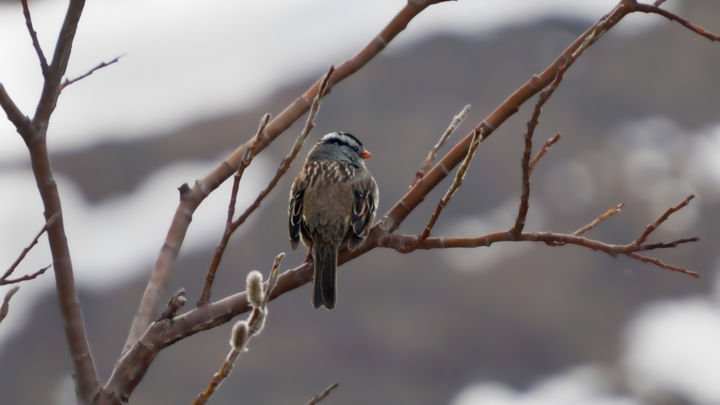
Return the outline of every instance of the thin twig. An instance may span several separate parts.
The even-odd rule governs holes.
[[[275,257],[268,280],[266,284],[262,306],[265,306],[269,300],[272,293],[277,283],[277,279],[279,274],[279,267],[282,261],[286,255],[283,251]]]
[[[99,69],[109,66],[119,61],[120,58],[125,55],[120,55],[111,60],[107,62],[102,62],[85,73],[75,78],[71,79],[66,78],[60,86],[60,90],[62,90],[66,87],[72,84],[89,76]]]
[[[496,232],[475,237],[429,237],[416,247],[420,249],[474,248],[491,245],[500,242],[508,242],[525,241],[540,242],[550,246],[557,247],[569,244],[585,247],[594,250],[603,252],[615,258],[620,254],[651,264],[698,278],[699,274],[697,272],[663,263],[657,259],[649,258],[635,253],[645,250],[642,246],[636,247],[631,244],[625,245],[608,244],[600,241],[570,234],[550,232],[524,232],[515,238],[507,232]],[[420,236],[414,235],[392,234],[377,241],[377,247],[390,248],[402,253],[410,246],[414,245]]]
[[[548,232],[522,233],[516,236],[510,233],[497,232],[476,237],[459,238],[455,237],[443,237],[429,238],[422,236],[393,234],[377,239],[374,246],[392,248],[403,254],[409,249],[466,248],[488,246],[496,242],[513,241],[527,241],[542,242],[550,246],[561,246],[568,244],[583,246],[595,250],[602,251],[613,257],[622,254],[645,263],[653,264],[659,267],[686,274],[695,277],[700,277],[697,272],[664,263],[658,259],[646,257],[636,253],[642,251],[666,248],[673,248],[681,244],[699,241],[700,237],[682,238],[674,241],[643,245],[648,235],[660,226],[673,213],[685,207],[694,196],[691,195],[677,205],[669,208],[655,223],[649,225],[637,239],[625,245],[608,244],[600,241],[586,238],[581,235],[619,211],[623,204],[618,204],[585,226],[571,234]]]
[[[441,212],[462,184],[465,177],[466,173],[478,147],[484,136],[482,130],[476,130],[473,137],[472,143],[465,158],[457,171],[453,182],[436,207],[424,229],[421,235],[413,245],[409,246],[407,250],[402,251],[402,253],[409,253],[415,250],[430,234]]]
[[[2,305],[0,307],[0,323],[6,317],[9,310],[9,304],[10,300],[15,293],[19,290],[19,286],[13,286],[6,294],[3,301]]]
[[[620,211],[624,205],[624,203],[620,202],[599,216],[589,223],[572,233],[572,235],[579,236],[590,230],[605,220],[614,215]]]
[[[180,309],[185,305],[186,301],[186,292],[184,288],[180,288],[169,300],[167,304],[164,312],[159,316],[158,320],[167,319],[172,319],[175,315],[179,309]]]
[[[582,54],[586,50],[611,28],[617,22],[609,18],[604,18],[596,24],[594,28],[584,39],[580,45],[561,62],[549,87],[540,93],[531,118],[527,124],[527,131],[525,135],[525,146],[521,162],[522,174],[522,180],[520,204],[518,208],[518,213],[514,225],[509,231],[510,236],[518,237],[523,231],[529,206],[530,185],[529,181],[530,173],[530,157],[532,146],[532,137],[539,122],[539,118],[543,106],[550,98],[561,82],[565,73],[570,67]],[[534,76],[531,81],[541,81],[540,76]],[[617,19],[622,18],[622,14],[618,13]]]
[[[671,12],[661,8],[656,5],[641,4],[639,3],[633,6],[634,10],[646,13],[654,13],[673,21],[677,22],[694,32],[712,41],[720,41],[720,35],[709,31],[697,25],[693,24],[686,20]]]
[[[212,377],[210,382],[204,391],[199,394],[197,398],[193,401],[192,405],[201,405],[206,403],[210,397],[217,389],[220,385],[230,374],[234,368],[234,364],[242,350],[242,349],[235,346],[232,346],[220,368]]]
[[[691,194],[682,201],[678,205],[671,207],[653,223],[648,225],[644,231],[632,244],[636,246],[642,245],[643,243],[651,233],[665,221],[669,218],[670,215],[688,205],[688,203],[696,196],[693,194]]]
[[[286,173],[290,165],[297,155],[302,147],[304,142],[315,125],[314,121],[319,110],[320,105],[320,101],[324,96],[330,79],[335,69],[332,65],[321,82],[320,88],[314,99],[303,130],[296,140],[289,154],[284,157],[274,176],[266,187],[258,195],[255,200],[231,225],[231,231],[235,231],[260,205],[264,199],[272,190],[276,185],[281,177]]]
[[[224,380],[229,376],[240,353],[247,350],[246,347],[251,338],[259,333],[262,329],[267,316],[267,305],[268,299],[275,285],[277,278],[279,266],[285,256],[285,252],[280,252],[274,259],[270,274],[263,293],[264,297],[258,305],[256,300],[252,312],[246,321],[239,321],[233,329],[231,339],[231,349],[226,357],[219,370],[214,374],[205,390],[194,400],[193,405],[201,405],[206,403],[210,397],[217,389]],[[251,291],[251,277],[248,277],[248,284],[245,291]],[[259,274],[257,278],[257,283],[263,282]]]
[[[17,278],[11,279],[4,279],[0,280],[0,285],[14,284],[25,281],[34,279],[40,275],[44,274],[52,265],[47,265],[34,272]]]
[[[546,153],[548,149],[558,141],[562,137],[561,133],[557,133],[555,136],[547,140],[544,144],[541,149],[529,164],[528,170],[531,175],[535,167],[539,161]]]
[[[223,255],[233,231],[231,227],[235,211],[237,195],[239,190],[239,184],[245,169],[249,166],[257,152],[262,139],[264,131],[270,119],[270,114],[266,113],[261,120],[257,131],[255,135],[253,144],[241,161],[239,167],[234,176],[230,199],[224,232],[212,258],[202,291],[201,295],[197,302],[198,307],[208,302],[210,298],[212,285],[214,281],[216,273]]]
[[[306,405],[314,405],[318,403],[324,399],[329,395],[331,391],[338,387],[339,385],[338,383],[334,383],[329,386],[323,390],[320,394],[316,395],[307,402]]]
[[[462,122],[470,110],[472,105],[466,105],[458,114],[453,117],[453,119],[438,141],[433,147],[428,154],[420,169],[416,173],[415,178],[411,186],[413,185],[423,177],[428,170],[435,159],[438,152],[456,129]]]
[[[49,67],[45,56],[39,43],[38,37],[36,32],[33,26],[28,4],[27,0],[21,0],[22,7],[25,20],[28,31],[32,41],[33,46],[39,59],[43,75],[44,76],[48,75],[48,71]]]
[[[658,7],[663,4],[666,0],[656,0],[654,4],[655,7]]]
[[[644,256],[637,253],[632,252],[630,253],[625,253],[626,256],[639,260],[645,263],[650,263],[662,268],[692,276],[693,277],[698,278],[700,277],[699,273],[680,267],[672,265],[667,264],[658,259]]]
[[[681,244],[695,242],[699,241],[701,237],[697,237],[683,238],[670,242],[662,242],[651,244],[646,244],[641,246],[639,250],[645,251],[648,250],[668,248],[672,248],[676,247]]]
[[[534,108],[531,118],[527,123],[527,130],[524,139],[524,149],[521,161],[522,180],[520,204],[514,226],[509,231],[511,235],[518,236],[524,228],[526,218],[529,207],[530,185],[530,176],[531,170],[530,163],[530,159],[532,151],[532,138],[539,122],[539,118],[543,107],[550,98],[561,82],[565,73],[570,66],[569,64],[560,66],[555,78],[547,89],[543,90],[539,95],[538,100]],[[550,142],[549,140],[546,145]]]
[[[0,278],[0,285],[9,284],[6,280],[10,276],[25,257],[33,247],[37,244],[40,237],[47,231],[48,227],[55,223],[58,217],[57,213],[51,216],[46,222],[42,228],[27,247],[23,249],[19,256],[6,272]],[[40,274],[49,268],[49,266],[34,274],[33,278]],[[13,282],[22,281],[23,280],[17,280]]]

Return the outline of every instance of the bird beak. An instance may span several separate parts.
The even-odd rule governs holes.
[[[363,149],[361,153],[360,154],[361,158],[366,159],[372,157],[371,153],[364,149]]]

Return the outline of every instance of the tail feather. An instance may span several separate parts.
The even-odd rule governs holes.
[[[336,278],[337,256],[337,249],[330,245],[315,243],[313,247],[314,275],[313,294],[313,306],[317,308],[324,306],[329,309],[334,309],[336,300]]]

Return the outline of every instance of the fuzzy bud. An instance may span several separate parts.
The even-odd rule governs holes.
[[[247,274],[246,285],[248,301],[252,306],[257,307],[261,306],[264,298],[264,294],[262,286],[263,278],[262,274],[258,270],[253,270]]]
[[[230,344],[233,349],[237,351],[241,351],[244,347],[248,340],[249,332],[248,325],[246,321],[242,320],[235,323],[232,329],[231,335]]]

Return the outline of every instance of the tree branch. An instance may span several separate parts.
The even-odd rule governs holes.
[[[529,164],[529,168],[528,168],[530,175],[539,161],[546,153],[548,149],[558,141],[559,141],[561,137],[561,133],[557,133],[554,137],[551,138],[546,141],[541,149]]]
[[[319,394],[310,399],[306,404],[307,405],[314,405],[318,403],[324,399],[329,395],[331,391],[338,387],[340,385],[337,383],[333,383],[335,384],[332,384],[326,388]]]
[[[321,83],[319,90],[313,100],[310,111],[303,130],[296,140],[289,154],[283,158],[275,174],[267,186],[258,195],[254,201],[231,225],[231,231],[235,231],[239,226],[243,224],[246,220],[260,205],[264,199],[276,185],[280,178],[285,174],[293,160],[295,159],[308,135],[315,125],[314,121],[319,109],[320,101],[325,94],[330,78],[334,71],[334,67],[331,66]]]
[[[634,11],[657,14],[666,18],[671,21],[678,22],[686,28],[712,41],[720,41],[720,36],[701,27],[691,23],[675,14],[664,9],[658,7],[662,2],[656,2],[655,5],[641,4],[636,4],[634,7]]]
[[[18,279],[11,281],[7,280],[17,267],[30,251],[37,243],[42,234],[46,232],[48,227],[55,223],[58,216],[53,214],[46,222],[41,230],[36,235],[29,245],[25,248],[23,250],[15,261],[0,278],[0,285],[8,284],[17,282],[37,277],[37,275],[41,274],[50,267],[49,265],[27,278]]]
[[[0,105],[5,112],[7,117],[13,124],[16,127],[17,131],[27,143],[27,140],[24,134],[28,134],[34,131],[31,121],[17,106],[7,92],[1,82],[0,85]]]
[[[562,66],[569,66],[588,48],[626,15],[634,10],[632,1],[623,0],[605,17],[592,26],[575,41],[543,72],[534,76],[515,92],[450,151],[412,187],[404,197],[396,203],[372,230],[366,242],[354,251],[341,251],[339,258],[339,265],[377,247],[406,248],[416,242],[419,236],[391,234],[441,180],[468,155],[474,141],[484,139],[517,110],[519,106],[554,80]],[[246,291],[207,304],[170,319],[158,319],[140,330],[129,343],[113,372],[100,397],[117,401],[127,399],[144,375],[157,354],[167,346],[202,331],[216,327],[251,309]],[[505,231],[472,238],[428,237],[418,245],[424,249],[437,248],[486,246],[499,241],[529,241],[542,242],[552,246],[572,244],[602,251],[614,257],[621,254],[666,268],[656,259],[646,258],[637,254],[652,245],[613,245],[574,235],[548,232],[520,233],[516,238]],[[250,140],[236,150],[224,163],[191,188],[185,184],[181,191],[181,204],[175,216],[184,215],[178,228],[173,222],[165,247],[179,249],[194,208],[221,182],[230,176],[254,141]],[[404,28],[408,21],[429,4],[411,1],[376,39],[355,57],[341,65],[330,80],[329,87],[356,70],[379,51],[387,42],[386,30],[392,26],[395,31],[391,38]],[[277,276],[277,284],[266,299],[272,299],[309,282],[313,277],[311,264],[303,263]],[[271,122],[266,129],[266,138],[259,147],[264,147],[309,107],[309,97],[303,95]],[[152,278],[165,284],[177,252],[166,257],[162,252],[157,261],[170,259],[162,264],[160,273],[157,266]],[[317,94],[319,80],[305,94]],[[697,276],[696,272],[674,268],[686,274]],[[180,231],[180,238],[169,238],[174,231]],[[151,281],[148,286],[159,291],[158,286]],[[193,204],[183,204],[186,199],[192,199]],[[652,248],[663,248],[661,244],[654,244]],[[670,247],[673,241],[664,245]]]
[[[257,153],[259,144],[262,139],[265,128],[270,118],[270,114],[266,113],[261,120],[258,130],[254,138],[255,140],[252,147],[248,149],[245,157],[241,160],[240,165],[234,176],[225,228],[221,240],[217,246],[208,271],[201,295],[197,303],[198,306],[205,304],[209,301],[212,287],[217,269],[219,265],[228,242],[233,232],[232,226],[240,180],[245,170],[250,164]]]
[[[22,7],[23,9],[23,13],[28,31],[31,38],[32,44],[35,50],[38,57],[43,75],[44,76],[48,75],[49,66],[48,66],[46,58],[39,43],[36,31],[33,27],[32,21],[27,0],[21,0]]]
[[[411,186],[413,185],[423,177],[428,170],[435,159],[438,152],[456,129],[466,117],[472,105],[466,105],[453,119],[438,141],[433,147],[428,154],[420,169],[416,173],[415,178]]]
[[[111,60],[107,62],[102,62],[85,73],[75,78],[71,79],[65,79],[62,83],[60,87],[61,91],[66,87],[72,84],[89,76],[98,70],[111,65],[119,61],[120,58],[125,55],[120,55]]]
[[[688,205],[691,200],[696,196],[691,194],[682,201],[678,205],[671,207],[663,214],[653,223],[648,225],[644,231],[633,243],[634,245],[638,246],[642,245],[650,234],[669,218],[670,215]]]
[[[615,258],[620,254],[667,269],[699,278],[699,274],[694,271],[666,264],[657,259],[641,256],[636,252],[647,250],[643,247],[636,247],[631,244],[623,245],[614,245],[576,235],[552,232],[525,232],[515,237],[506,232],[497,232],[475,237],[435,237],[424,240],[417,248],[424,249],[471,248],[486,247],[498,242],[515,242],[520,241],[541,242],[549,246],[563,246],[568,244],[580,246],[603,252]],[[376,247],[390,248],[402,253],[406,247],[415,243],[420,236],[400,234],[393,234],[379,240]],[[667,246],[654,246],[657,247],[674,247],[669,243]],[[699,239],[691,238],[693,242]]]
[[[41,95],[33,120],[34,125],[38,128],[40,132],[39,136],[44,138],[46,133],[50,117],[56,106],[61,88],[61,80],[65,73],[70,56],[74,38],[81,15],[85,4],[85,0],[70,0],[68,8],[55,47],[52,62],[48,67]],[[26,142],[31,142],[31,140],[26,139]]]
[[[604,213],[599,216],[589,223],[580,228],[571,234],[577,236],[585,233],[593,228],[605,220],[619,212],[625,203],[621,202],[614,206]]]
[[[118,362],[110,379],[103,390],[106,395],[117,393],[121,398],[129,396],[157,354],[166,347],[178,341],[205,330],[210,329],[229,321],[235,316],[249,311],[252,307],[248,301],[247,292],[241,292],[197,308],[176,317],[171,320],[161,319],[151,324],[138,342],[129,349]],[[653,248],[673,247],[671,242],[663,246],[657,244],[636,246],[633,242],[625,245],[614,245],[576,235],[552,232],[524,232],[515,237],[505,230],[480,236],[465,238],[429,237],[418,244],[417,249],[477,248],[499,242],[541,242],[547,245],[556,247],[571,244],[602,252],[614,257],[622,254],[634,259],[660,267],[695,277],[700,277],[697,272],[666,264],[657,259],[645,257],[637,253],[648,249],[647,245]],[[288,270],[278,276],[276,285],[265,296],[266,302],[312,281],[312,264],[306,262],[293,269]],[[420,235],[388,234],[377,239],[371,235],[363,246],[370,246],[366,251],[377,247],[388,248],[403,252],[416,243]],[[344,250],[340,254],[338,263],[342,264],[360,255],[353,251]],[[688,242],[698,240],[695,238],[682,240]],[[276,262],[272,274],[278,271]]]
[[[136,342],[159,311],[172,270],[194,211],[206,197],[237,170],[240,161],[248,149],[254,144],[254,140],[250,139],[238,148],[220,165],[207,174],[202,180],[198,180],[193,188],[185,185],[181,189],[181,201],[176,211],[166,238],[142,298],[123,350],[124,352]],[[407,25],[411,20],[429,6],[445,0],[428,0],[424,1],[409,1],[392,19],[379,34],[354,56],[340,64],[331,77],[327,86],[329,92],[331,88],[364,66],[386,47]],[[310,108],[310,101],[319,91],[321,78],[271,121],[266,128],[264,140],[259,144],[259,150],[263,149],[283,132]]]
[[[260,205],[277,184],[279,180],[287,171],[289,167],[301,149],[304,142],[315,125],[314,121],[319,111],[320,101],[325,94],[328,82],[334,70],[332,65],[326,74],[314,99],[304,128],[296,140],[289,154],[283,158],[273,177],[267,186],[261,191],[253,202],[240,216],[237,220],[231,220],[234,213],[234,197],[237,192],[237,180],[233,186],[233,198],[231,198],[231,207],[229,210],[228,220],[223,237],[213,257],[200,300],[198,302],[198,306],[206,303],[209,299],[211,286],[214,279],[215,273],[222,257],[230,237],[247,219]],[[258,142],[256,142],[252,149],[256,149]],[[261,139],[256,134],[256,139]],[[241,169],[244,169],[241,162]]]
[[[73,270],[63,221],[61,204],[58,189],[54,179],[47,150],[46,137],[50,117],[55,108],[60,91],[60,81],[66,70],[79,20],[85,4],[84,0],[70,0],[55,47],[52,63],[48,67],[37,41],[31,22],[26,2],[22,1],[27,25],[42,67],[44,79],[43,89],[32,121],[23,115],[12,101],[5,90],[0,85],[0,103],[29,148],[32,169],[43,204],[46,221],[50,222],[51,218],[55,218],[53,224],[47,227],[48,236],[53,262],[57,294],[65,326],[65,332],[73,365],[76,390],[79,402],[88,404],[100,387],[97,374],[86,336],[81,310],[75,289]]]
[[[530,158],[532,151],[532,138],[539,122],[539,118],[544,104],[548,101],[560,84],[569,65],[562,65],[559,69],[556,76],[551,85],[540,93],[531,118],[527,124],[527,130],[523,140],[525,145],[523,155],[521,160],[522,182],[520,203],[515,223],[509,232],[511,235],[518,236],[523,230],[529,206],[530,186],[530,172],[531,174]],[[549,140],[546,145],[551,142]]]
[[[34,279],[40,275],[44,274],[51,266],[47,265],[32,273],[16,278],[12,279],[8,279],[4,278],[5,279],[0,280],[0,285],[17,284],[17,283]]]
[[[472,142],[467,154],[455,175],[455,179],[437,206],[419,238],[405,250],[401,251],[403,253],[409,253],[416,249],[418,245],[422,243],[430,234],[432,229],[440,214],[449,201],[454,195],[461,185],[477,148],[482,140],[484,136],[481,131],[477,131],[473,136]]]
[[[404,220],[424,199],[427,194],[455,167],[464,159],[471,145],[474,134],[478,131],[483,131],[483,141],[498,127],[517,111],[522,104],[553,81],[563,66],[569,67],[587,48],[593,44],[633,9],[621,1],[613,10],[599,21],[591,26],[570,45],[542,72],[531,77],[529,81],[524,84],[513,93],[487,117],[459,142],[421,179],[388,211],[372,229],[371,233],[378,237],[389,234],[396,230]],[[358,248],[358,254],[367,250],[364,245]]]

